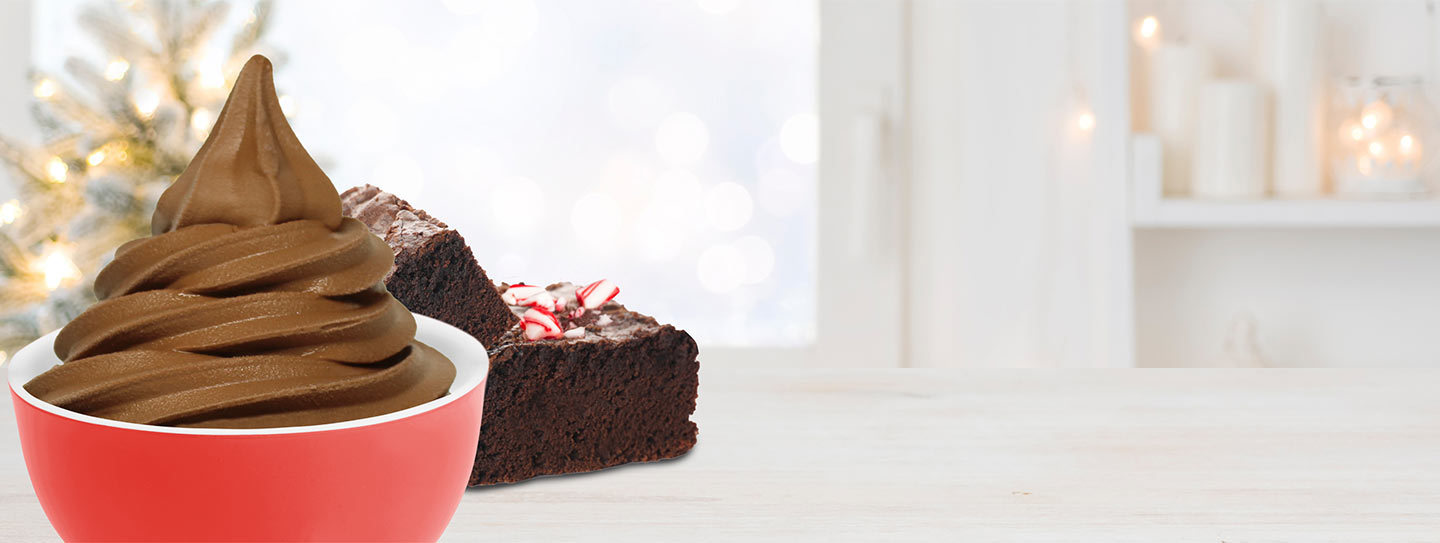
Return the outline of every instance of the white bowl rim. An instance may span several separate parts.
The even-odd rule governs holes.
[[[38,399],[23,387],[30,379],[61,362],[53,353],[53,343],[58,330],[45,335],[17,351],[6,366],[10,390],[28,404],[46,412],[69,419],[102,426],[154,433],[190,435],[231,436],[277,435],[328,432],[377,425],[413,416],[445,406],[472,392],[484,382],[488,374],[488,355],[483,345],[471,335],[439,320],[416,314],[416,338],[446,355],[456,366],[457,375],[446,396],[417,406],[381,415],[347,421],[316,425],[250,429],[168,427],[117,421],[84,414],[62,408]]]

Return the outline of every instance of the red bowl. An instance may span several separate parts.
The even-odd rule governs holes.
[[[473,464],[481,421],[488,358],[481,344],[463,331],[417,314],[417,337],[454,361],[458,374],[448,396],[418,406],[386,415],[333,424],[253,430],[172,428],[120,422],[80,414],[47,404],[24,391],[23,383],[60,362],[52,351],[54,332],[20,350],[10,363],[9,380],[25,461],[33,487],[53,528],[67,541],[437,541],[458,507]]]

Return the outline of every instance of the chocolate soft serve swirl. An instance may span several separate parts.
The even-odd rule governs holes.
[[[393,264],[393,251],[359,221],[341,216],[339,196],[328,178],[300,144],[281,111],[273,85],[271,62],[257,55],[245,65],[209,137],[185,171],[160,197],[152,222],[152,236],[124,244],[96,279],[95,292],[100,300],[59,332],[53,349],[63,362],[25,385],[37,398],[73,411],[126,422],[187,427],[258,428],[322,424],[379,415],[422,404],[445,395],[455,376],[454,365],[440,353],[413,339],[416,327],[412,314],[385,290],[382,281]]]

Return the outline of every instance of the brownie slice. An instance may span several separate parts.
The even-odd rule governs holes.
[[[352,188],[341,194],[342,212],[365,223],[373,233],[385,240],[395,253],[395,267],[384,280],[391,294],[413,312],[446,322],[471,334],[488,348],[495,346],[499,337],[517,323],[518,319],[497,294],[495,287],[460,234],[443,223],[395,196],[370,185]]]
[[[546,290],[566,307],[556,315],[556,324],[568,334],[555,339],[526,340],[519,318],[529,307],[507,305],[502,297],[509,285],[493,286],[458,233],[428,214],[369,184],[342,193],[344,212],[364,222],[396,251],[396,268],[386,283],[392,293],[413,311],[456,325],[480,339],[489,351],[490,364],[482,426],[470,486],[511,483],[539,476],[596,470],[625,463],[669,459],[683,454],[695,445],[698,429],[689,419],[695,408],[698,388],[698,348],[689,334],[610,301],[593,310],[577,311],[576,286],[566,283],[552,285]]]
[[[626,463],[668,459],[684,454],[696,444],[697,426],[688,419],[696,407],[698,384],[698,347],[688,333],[629,310],[613,300],[577,316],[576,286],[563,282],[546,288],[569,309],[555,311],[561,328],[570,332],[566,337],[528,341],[520,325],[505,333],[490,351],[491,363],[482,428],[476,463],[469,482],[471,486],[515,482],[544,475],[591,471]],[[528,308],[515,306],[515,315],[523,314]]]

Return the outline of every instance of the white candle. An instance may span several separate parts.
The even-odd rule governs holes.
[[[1211,56],[1199,45],[1179,43],[1165,43],[1157,49],[1148,68],[1150,73],[1150,126],[1161,141],[1164,170],[1164,186],[1166,195],[1182,195],[1190,192],[1191,157],[1196,127],[1197,93],[1201,85],[1210,78],[1213,71]]]
[[[1259,83],[1237,80],[1222,80],[1205,84],[1199,92],[1199,120],[1196,138],[1193,168],[1193,192],[1195,196],[1209,198],[1257,198],[1265,196],[1269,169],[1267,146],[1269,109],[1265,90]]]
[[[1323,28],[1319,4],[1313,0],[1272,0],[1257,3],[1256,72],[1269,90],[1273,108],[1272,141],[1272,176],[1275,195],[1283,197],[1312,197],[1321,195],[1325,190],[1323,154],[1325,139],[1326,70],[1321,49]]]

